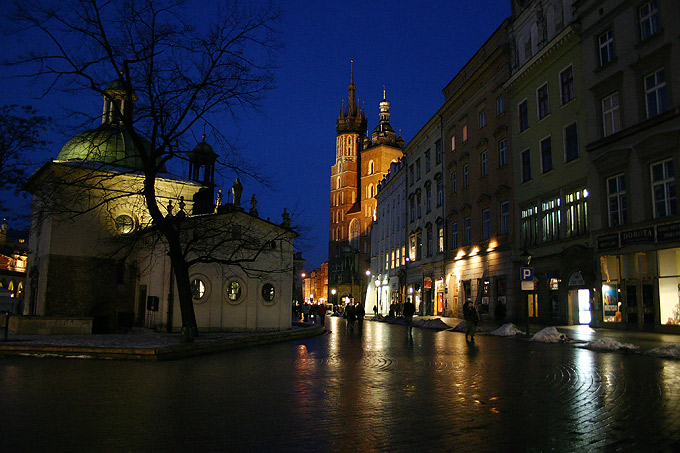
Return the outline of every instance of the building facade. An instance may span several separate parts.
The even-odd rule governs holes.
[[[680,19],[680,6],[671,0],[645,1],[576,1],[578,18],[581,25],[581,42],[586,100],[583,105],[589,119],[584,131],[589,168],[588,185],[591,195],[590,207],[598,297],[593,305],[594,322],[608,327],[680,333],[680,221],[675,176],[680,170],[680,81],[680,42],[674,28]]]
[[[330,216],[328,278],[329,293],[335,290],[339,301],[354,300],[359,303],[365,303],[370,278],[371,236],[371,227],[376,214],[376,200],[377,186],[387,173],[392,162],[396,162],[403,156],[404,140],[396,134],[390,123],[389,103],[384,96],[380,104],[379,122],[369,138],[367,134],[367,120],[365,114],[357,107],[356,88],[354,84],[352,70],[347,106],[342,108],[336,123],[336,163],[331,167],[330,194]]]

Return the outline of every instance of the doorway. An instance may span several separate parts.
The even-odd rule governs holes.
[[[625,291],[624,298],[626,306],[627,323],[629,328],[635,330],[642,330],[653,331],[655,322],[655,286],[652,280],[630,280],[625,283],[624,287]]]

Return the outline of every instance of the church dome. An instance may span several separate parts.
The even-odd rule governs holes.
[[[65,144],[56,160],[63,161],[85,161],[98,162],[142,171],[143,166],[140,154],[135,148],[133,136],[123,127],[105,123],[95,129],[82,132]],[[152,144],[146,139],[138,135],[147,151],[151,151]],[[164,167],[161,171],[165,171]]]
[[[218,156],[211,145],[207,143],[205,139],[205,135],[203,136],[202,142],[196,145],[192,151],[187,154],[190,160],[198,163],[207,162],[214,162]]]

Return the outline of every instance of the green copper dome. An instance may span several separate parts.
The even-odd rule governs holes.
[[[109,124],[104,124],[96,129],[82,132],[68,142],[59,153],[57,160],[62,161],[68,161],[77,160],[98,162],[138,170],[143,170],[142,160],[134,145],[133,138],[130,133],[122,127]],[[142,141],[148,153],[153,145],[146,139],[137,135]]]

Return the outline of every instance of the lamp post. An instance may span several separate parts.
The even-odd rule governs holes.
[[[331,302],[333,305],[333,307],[334,313],[337,309],[337,302],[335,297],[337,292],[337,291],[334,287],[332,290],[331,288],[331,293],[332,297],[331,298]]]
[[[380,297],[380,291],[381,281],[380,279],[376,279],[375,284],[377,292],[377,303],[376,303],[378,310],[378,312],[381,312]]]
[[[526,332],[529,336],[529,309],[528,305],[529,299],[529,292],[523,297],[524,301],[526,318]],[[530,264],[532,256],[527,249],[524,249],[520,256],[524,265],[528,267]]]

